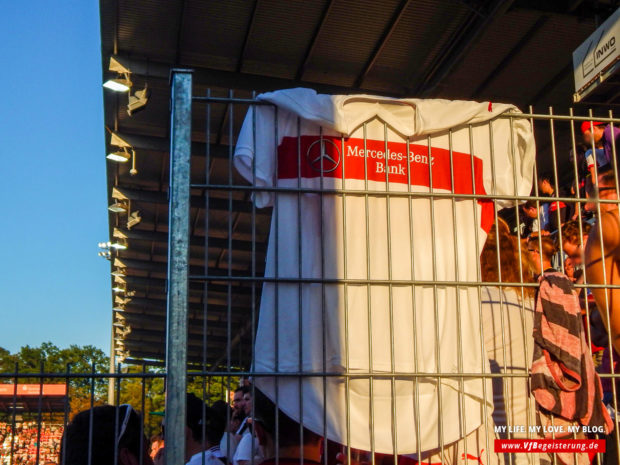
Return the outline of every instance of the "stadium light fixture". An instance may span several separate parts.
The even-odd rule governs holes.
[[[113,243],[109,243],[109,247],[114,249],[117,250],[125,250],[128,248],[127,245],[120,242],[115,242]]]
[[[124,147],[120,150],[111,152],[105,157],[109,160],[117,162],[122,163],[128,162],[132,155],[133,154],[130,154],[127,148],[125,147]],[[133,150],[132,151],[132,153],[136,153]]]
[[[130,229],[141,222],[142,218],[139,211],[133,211],[129,216],[127,223],[127,228]]]
[[[118,92],[128,92],[132,86],[130,78],[131,71],[120,63],[117,58],[111,56],[110,60],[109,71],[112,71],[118,73],[120,77],[108,80],[102,85],[106,88]]]
[[[108,207],[108,210],[114,213],[127,213],[129,209],[129,207],[126,203],[117,201],[113,204]]]
[[[118,293],[124,293],[125,291],[126,290],[122,287],[118,286],[115,286],[112,288],[113,292]]]
[[[120,78],[111,79],[107,81],[103,84],[103,87],[112,90],[116,92],[128,92],[133,84],[129,78],[129,75],[125,75],[124,77]]]
[[[129,95],[127,110],[128,115],[131,116],[143,110],[147,106],[150,95],[150,91],[147,85],[145,85],[144,89],[136,91],[133,95]]]
[[[122,269],[117,268],[116,270],[111,273],[112,276],[119,277],[125,277],[126,275],[125,271]]]

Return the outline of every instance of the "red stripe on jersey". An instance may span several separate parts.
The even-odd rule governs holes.
[[[278,149],[278,179],[321,178],[353,179],[405,184],[409,181],[412,186],[430,187],[432,175],[432,188],[445,190],[458,194],[486,194],[483,182],[483,164],[481,159],[466,153],[453,151],[451,156],[449,150],[433,147],[429,150],[427,145],[409,144],[409,152],[405,142],[384,141],[367,139],[365,145],[363,138],[343,138],[332,136],[305,136],[298,137],[284,137]],[[488,233],[494,221],[494,204],[488,200],[481,200],[482,214],[480,219],[482,228]]]

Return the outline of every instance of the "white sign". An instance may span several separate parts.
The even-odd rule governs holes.
[[[575,91],[579,92],[598,76],[603,71],[617,60],[620,54],[620,7],[591,35],[573,52],[573,62],[575,86]]]

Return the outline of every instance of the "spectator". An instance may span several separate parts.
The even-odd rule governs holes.
[[[37,437],[40,436],[39,459],[39,463],[48,462],[55,462],[58,456],[63,429],[62,425],[50,424],[43,422],[39,425],[35,422],[20,422],[15,424],[14,429],[12,424],[4,423],[0,423],[0,463],[3,465],[8,465],[12,462],[15,465],[35,465],[37,454]]]
[[[248,388],[246,386],[242,386],[237,388],[234,393],[233,400],[233,408],[234,412],[241,414],[245,411],[245,404],[244,395]]]
[[[535,408],[535,400],[530,396],[528,372],[530,366],[534,343],[532,336],[534,321],[534,287],[482,287],[482,309],[484,344],[492,373],[506,373],[517,376],[505,378],[492,378],[494,404],[493,419],[496,426],[523,425],[526,431],[522,434],[500,434],[501,439],[528,439],[527,427],[536,425]],[[530,271],[530,265],[526,254],[521,255],[517,238],[510,235],[509,226],[502,220],[498,218],[497,229],[493,225],[481,254],[481,276],[483,282],[534,283]],[[511,458],[505,456],[505,463],[521,464],[538,463],[538,454],[513,454]],[[500,253],[498,258],[498,240]]]
[[[239,429],[236,433],[241,436],[233,458],[233,465],[249,465],[253,460],[255,465],[261,463],[264,457],[257,438],[253,429],[252,418],[251,419],[253,405],[251,388],[245,385],[244,398],[244,412],[246,416]]]
[[[551,262],[552,259],[557,250],[553,239],[547,235],[533,235],[528,238],[527,245],[528,250],[533,269],[536,275],[539,275],[544,272],[549,271],[554,271]]]
[[[149,454],[153,460],[154,459],[156,458],[158,451],[164,447],[164,439],[162,435],[160,434],[156,434],[151,437],[150,442],[150,450]]]
[[[596,155],[598,170],[605,171],[613,167],[613,160],[614,154],[613,149],[615,144],[617,151],[620,147],[617,147],[620,133],[620,128],[616,127],[613,128],[613,137],[611,125],[604,126],[604,123],[596,121],[584,121],[581,126],[581,130],[583,134],[584,142],[591,148],[594,141],[595,149],[601,148],[604,149],[600,157],[598,150]],[[589,165],[594,166],[593,162]]]
[[[187,406],[185,438],[185,453],[187,465],[202,465],[204,456],[204,465],[221,465],[219,445],[225,428],[225,419],[222,418],[217,411],[206,406],[204,402],[197,397],[193,393],[188,393],[186,397]]]
[[[541,202],[541,228],[550,232],[558,229],[558,225],[562,224],[570,218],[572,214],[570,208],[562,201]],[[538,183],[539,195],[546,197],[569,197],[568,193],[561,189],[556,194],[552,176],[548,174],[543,174],[539,176]]]
[[[578,281],[582,275],[583,257],[583,251],[587,243],[587,239],[592,226],[588,223],[584,223],[580,226],[578,221],[571,220],[564,224],[561,230],[562,250],[567,257],[564,263],[565,274],[574,282]]]
[[[519,226],[514,228],[513,232],[521,238],[524,239],[534,232],[539,232],[539,211],[537,207],[536,202],[532,200],[529,200],[520,206],[519,219]]]
[[[114,463],[115,448],[118,447],[118,465],[139,465],[141,455],[144,465],[153,465],[152,460],[148,452],[148,442],[141,432],[141,422],[140,417],[130,405],[123,405],[119,407],[109,406],[98,406],[78,413],[66,428],[63,437],[60,459],[61,464],[64,456],[65,465],[88,465],[90,456],[90,465],[109,465]],[[89,436],[91,416],[92,413],[92,443],[89,448]],[[140,448],[141,440],[143,441],[144,449],[141,454]],[[117,425],[117,407],[119,411],[119,422]]]
[[[585,259],[588,282],[593,284],[620,285],[620,276],[618,272],[620,265],[620,222],[617,203],[598,203],[598,209],[592,201],[585,205],[588,210],[594,211],[597,216],[589,236],[586,248]],[[620,289],[592,288],[592,293],[615,350],[620,352]],[[608,200],[618,200],[613,171],[609,170],[598,174],[598,187],[588,184],[588,196],[595,199]]]
[[[305,463],[310,463],[314,464],[321,463],[323,444],[323,438],[304,427],[303,430],[303,444],[300,444],[300,425],[279,410],[275,406],[266,396],[256,389],[255,393],[256,397],[255,410],[256,421],[255,426],[258,441],[266,459],[262,464],[267,465],[276,465],[276,454],[279,459],[279,465],[299,465]],[[277,423],[279,435],[275,435]]]

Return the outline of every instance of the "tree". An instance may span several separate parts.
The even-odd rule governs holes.
[[[90,345],[82,346],[72,345],[64,349],[60,349],[50,342],[44,342],[38,347],[24,346],[17,352],[12,354],[7,350],[0,347],[0,372],[15,374],[10,378],[2,378],[2,382],[14,383],[17,378],[18,383],[39,384],[37,383],[67,384],[71,412],[74,413],[89,407],[92,400],[95,405],[100,405],[106,400],[108,379],[104,378],[74,377],[70,375],[108,372],[108,358],[102,350]],[[68,374],[63,377],[35,376],[26,376],[34,373],[53,374]]]

